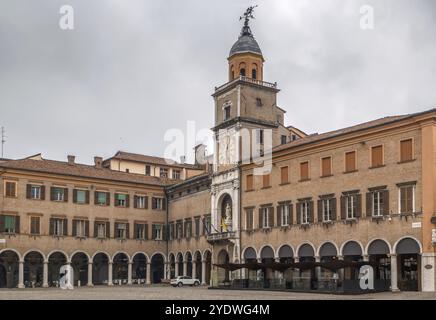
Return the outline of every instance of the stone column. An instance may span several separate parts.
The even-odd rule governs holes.
[[[196,277],[196,261],[193,261],[192,264],[192,278],[195,279]]]
[[[151,263],[147,263],[146,272],[146,284],[149,284],[147,285],[151,284]]]
[[[44,288],[48,288],[49,287],[48,280],[48,261],[44,261],[43,264],[43,286]]]
[[[317,279],[318,285],[319,287],[319,282],[321,281],[322,273],[321,267],[319,266],[317,266],[315,272]],[[321,257],[319,256],[315,256],[315,262],[319,263],[320,261],[321,263]]]
[[[369,262],[369,255],[363,255],[363,261],[365,262]]]
[[[93,263],[94,262],[90,261],[88,263],[88,278],[87,285],[88,287],[92,287],[93,285],[92,278],[93,280]]]
[[[179,275],[179,263],[177,262],[175,262],[175,277],[177,278]]]
[[[113,264],[111,260],[109,263],[108,261],[108,286],[112,286],[113,284],[112,280],[113,274]]]
[[[19,271],[18,284],[18,288],[24,288],[24,261],[19,260]]]
[[[338,274],[339,280],[343,281],[344,279],[344,268],[338,270]],[[338,255],[338,260],[344,260],[344,257],[342,255]]]
[[[200,284],[204,285],[207,285],[206,280],[206,260],[202,260],[202,277],[201,281],[202,283]]]
[[[187,260],[183,261],[183,276],[187,276],[187,261],[185,261]]]
[[[397,262],[397,256],[396,254],[392,254],[390,255],[391,261],[391,290],[392,292],[396,292],[399,291],[398,286],[397,267],[398,269]]]
[[[127,285],[132,285],[132,265],[133,263],[129,261],[128,264],[128,278]]]

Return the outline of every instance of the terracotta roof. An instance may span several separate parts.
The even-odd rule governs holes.
[[[157,177],[148,176],[111,170],[107,168],[97,168],[92,165],[76,164],[69,164],[65,162],[43,159],[41,160],[25,159],[19,160],[12,160],[0,163],[0,169],[13,169],[52,174],[58,174],[68,176],[99,179],[122,182],[141,184],[149,185],[164,186],[166,183]]]
[[[150,164],[155,164],[169,166],[174,166],[183,168],[198,169],[198,167],[192,164],[182,164],[175,161],[171,159],[167,159],[159,157],[145,155],[120,151],[119,151],[112,157],[104,160],[105,163],[112,159],[116,159],[130,161],[145,163]]]
[[[419,115],[427,113],[436,112],[436,109],[432,109],[427,111],[411,114],[386,117],[371,121],[348,127],[341,129],[320,134],[315,134],[304,137],[293,141],[283,145],[278,146],[273,148],[273,152],[275,152],[307,144],[312,143],[326,139],[351,133],[387,124]]]

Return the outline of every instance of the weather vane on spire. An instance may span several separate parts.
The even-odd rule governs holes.
[[[254,10],[255,8],[259,6],[256,5],[254,6],[252,6],[248,7],[244,14],[240,17],[239,21],[240,20],[244,19],[244,25],[242,29],[241,36],[246,35],[252,35],[249,25],[250,18],[251,19],[255,19],[254,14],[253,16]]]

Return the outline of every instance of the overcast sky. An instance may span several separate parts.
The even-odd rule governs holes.
[[[240,31],[241,25],[238,19],[248,5],[258,4],[252,29],[266,59],[264,80],[278,83],[280,90],[278,104],[287,111],[286,123],[309,133],[328,131],[389,115],[417,112],[436,107],[436,0],[259,0],[255,1],[241,0],[92,0],[1,0],[0,5],[0,125],[7,127],[5,157],[18,158],[41,152],[45,158],[66,160],[67,154],[75,154],[80,162],[91,163],[94,155],[107,157],[119,150],[162,156],[166,145],[163,140],[166,129],[174,128],[185,129],[187,120],[195,121],[197,129],[212,128],[214,119],[212,89],[227,81],[227,56]],[[59,29],[59,7],[69,3],[74,9],[75,30],[67,31]],[[361,30],[359,8],[365,4],[373,5],[375,12],[375,30]]]

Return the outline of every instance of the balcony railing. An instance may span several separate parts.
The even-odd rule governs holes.
[[[207,241],[210,242],[216,242],[228,240],[237,238],[236,237],[236,232],[226,232],[222,233],[216,233],[207,235]]]
[[[218,87],[215,87],[215,91],[219,91],[234,84],[235,83],[241,81],[241,82],[250,83],[270,88],[277,88],[277,83],[271,83],[255,79],[244,76],[238,76],[240,77],[236,78],[233,80]]]

